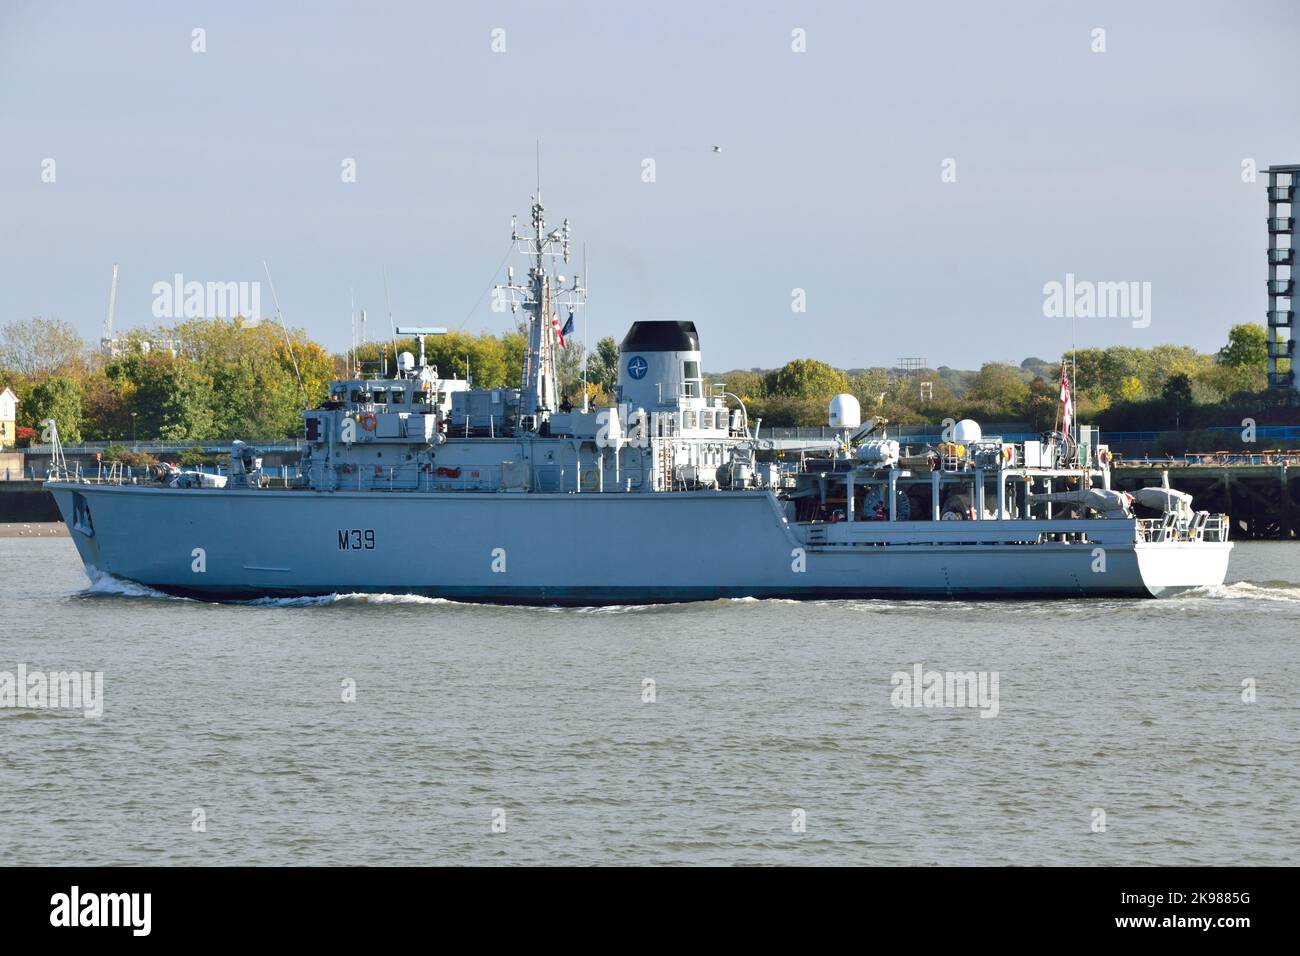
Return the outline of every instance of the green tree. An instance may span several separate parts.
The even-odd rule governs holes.
[[[504,387],[518,387],[521,381],[524,362],[527,351],[527,338],[525,328],[521,322],[515,329],[500,336],[505,367],[503,383]]]
[[[1029,387],[1015,368],[1003,363],[994,362],[984,364],[975,378],[966,396],[970,400],[987,402],[996,410],[994,414],[1013,414],[1025,401],[1029,393]]]
[[[1152,378],[1148,351],[1140,348],[1121,346],[1113,346],[1104,350],[1101,360],[1101,376],[1103,393],[1113,399],[1120,398],[1124,395],[1126,382],[1136,381],[1140,389],[1150,392],[1149,382]]]
[[[1188,375],[1180,372],[1168,377],[1161,391],[1161,398],[1175,418],[1175,428],[1181,427],[1181,418],[1192,405],[1193,398],[1192,383]]]
[[[1268,332],[1263,326],[1254,324],[1237,324],[1230,329],[1227,344],[1217,352],[1211,365],[1196,376],[1197,382],[1213,390],[1221,398],[1225,399],[1240,393],[1259,393],[1267,387],[1268,350]]]
[[[617,382],[619,367],[619,345],[613,337],[605,336],[598,341],[588,360],[588,379],[608,395],[612,395]]]
[[[882,405],[889,389],[889,371],[883,368],[873,368],[858,371],[849,375],[849,390],[858,400],[864,414],[869,414]]]
[[[52,418],[56,423],[60,440],[66,443],[79,443],[82,439],[83,400],[80,388],[70,378],[56,377],[40,382],[33,387],[20,413],[26,424],[40,431],[42,422]]]
[[[464,378],[471,375],[475,387],[496,388],[519,382],[507,383],[506,353],[501,341],[487,334],[479,336],[466,332],[454,330],[444,335],[433,336],[426,340],[426,360],[437,367],[443,378]],[[407,350],[416,350],[415,342],[404,343]]]
[[[574,407],[580,409],[581,405],[582,384],[586,351],[581,342],[571,336],[566,341],[566,346],[559,350],[557,358],[557,384],[562,397],[567,397]]]
[[[1069,357],[1072,370],[1072,379],[1075,389],[1081,391],[1087,390],[1100,394],[1106,393],[1107,384],[1104,373],[1105,363],[1105,350],[1098,348],[1084,348],[1073,352]],[[1059,375],[1059,370],[1053,369],[1053,375]]]
[[[130,423],[129,394],[134,391],[134,384],[123,379],[112,379],[100,368],[82,380],[83,412],[82,430],[84,439],[100,441],[129,437]]]
[[[258,356],[245,355],[215,368],[211,375],[211,437],[226,439],[243,438],[254,440],[291,437],[300,434],[303,426],[300,413],[303,405],[302,391],[292,371],[287,371],[273,355]]]
[[[849,391],[849,383],[844,373],[823,362],[811,359],[797,359],[788,363],[780,369],[768,374],[767,390],[770,395],[813,401],[827,402],[837,394]]]
[[[111,378],[126,379],[135,385],[129,406],[137,416],[138,437],[171,440],[200,440],[213,437],[214,426],[212,410],[214,399],[211,379],[203,374],[192,361],[158,352],[134,354],[112,364],[108,370]]]
[[[1173,375],[1184,375],[1190,380],[1212,365],[1212,359],[1192,347],[1164,344],[1152,347],[1148,352],[1148,378],[1144,380],[1144,386],[1149,394],[1155,394],[1161,392],[1167,380]]]
[[[1229,330],[1228,343],[1216,353],[1215,360],[1218,365],[1234,368],[1246,368],[1253,367],[1265,372],[1267,367],[1267,331],[1262,325],[1246,323],[1234,325]]]
[[[913,373],[895,375],[889,382],[886,399],[882,409],[885,417],[896,422],[920,421],[933,419],[937,415],[941,420],[956,404],[956,394],[946,378],[937,369],[923,369]],[[923,383],[930,383],[924,389]]]

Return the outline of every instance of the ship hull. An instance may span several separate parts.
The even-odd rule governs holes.
[[[550,605],[597,605],[691,601],[741,597],[828,598],[890,597],[974,599],[1073,596],[1165,596],[1224,582],[1231,543],[1139,543],[1133,521],[861,522],[808,526],[787,522],[770,492],[690,492],[647,494],[405,493],[179,489],[50,482],[52,491],[91,579],[105,574],[173,594],[218,600],[356,593],[415,594],[469,601]],[[1067,540],[1084,528],[1088,541]],[[1061,541],[1041,532],[1059,529]]]

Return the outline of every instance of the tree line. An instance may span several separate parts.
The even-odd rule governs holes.
[[[323,401],[331,378],[394,372],[401,351],[419,352],[414,338],[368,343],[351,352],[332,354],[298,329],[284,329],[272,322],[194,319],[136,331],[117,341],[110,355],[84,341],[67,322],[35,317],[0,325],[0,389],[7,385],[18,395],[20,434],[31,439],[44,419],[55,418],[64,441],[285,439],[302,434],[301,410]],[[750,418],[774,426],[824,425],[830,398],[843,392],[857,396],[865,415],[881,415],[896,423],[937,423],[946,418],[1025,423],[1038,430],[1052,428],[1060,407],[1060,362],[1029,358],[1017,365],[990,361],[977,370],[869,368],[841,369],[815,359],[796,359],[775,370],[737,370],[708,376],[745,401]],[[1078,418],[1109,430],[1207,427],[1242,411],[1266,408],[1267,335],[1262,325],[1233,325],[1223,348],[1212,355],[1173,345],[1081,349],[1069,358]],[[527,345],[523,326],[501,334],[456,331],[426,339],[426,358],[444,377],[471,378],[476,387],[518,386]],[[561,393],[580,406],[584,387],[592,406],[612,404],[619,370],[618,342],[606,336],[589,351],[572,339],[557,359]]]
[[[1220,424],[1239,424],[1243,413],[1266,414],[1280,421],[1300,421],[1294,409],[1276,408],[1277,398],[1267,391],[1267,333],[1262,325],[1241,324],[1231,327],[1225,347],[1210,355],[1185,346],[1087,348],[1051,361],[1028,357],[1018,365],[992,361],[971,372],[944,367],[915,370],[892,368],[839,369],[814,359],[798,359],[776,370],[737,370],[714,376],[745,401],[751,419],[775,426],[825,425],[829,399],[840,393],[854,394],[866,415],[878,415],[899,424],[937,424],[948,418],[1024,424],[1034,431],[1054,428],[1061,408],[1061,366],[1065,361],[1078,420],[1109,430],[1152,430],[1203,428]]]

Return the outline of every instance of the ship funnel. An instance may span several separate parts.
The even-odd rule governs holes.
[[[682,399],[702,399],[703,393],[698,334],[692,322],[662,321],[643,321],[634,323],[620,345],[618,384],[621,402],[651,410],[664,407],[677,407]]]

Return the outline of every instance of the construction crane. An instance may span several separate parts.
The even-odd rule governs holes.
[[[115,263],[113,267],[107,314],[104,324],[101,341],[101,349],[105,356],[109,358],[113,357],[114,345],[114,333],[113,329],[116,291],[117,287],[119,265]]]

